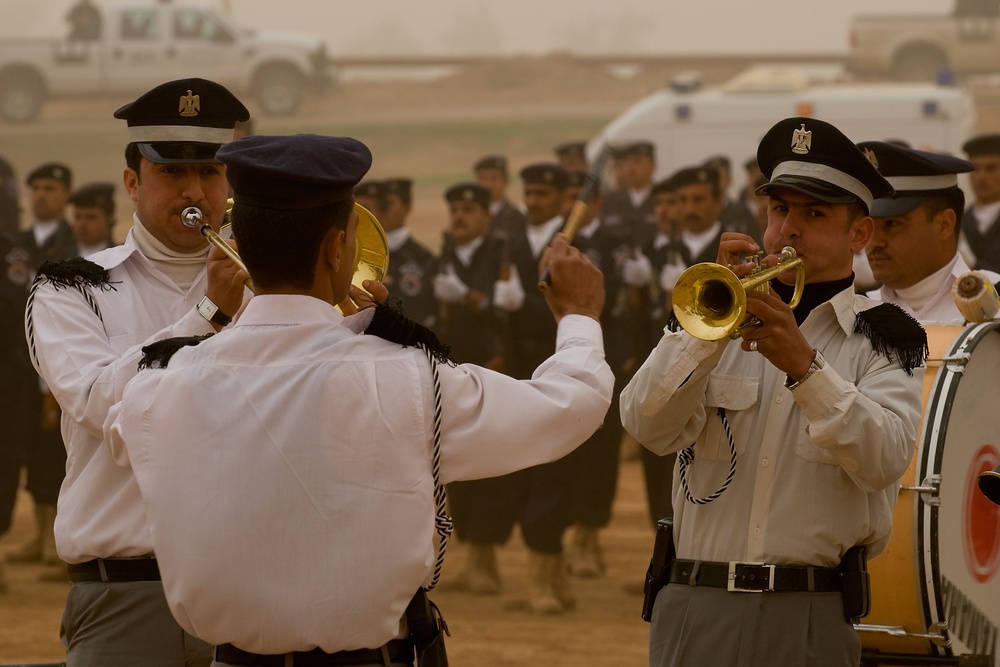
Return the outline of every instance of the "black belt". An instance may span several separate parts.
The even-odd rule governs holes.
[[[93,582],[97,581],[108,582],[158,581],[161,579],[156,558],[146,557],[137,558],[97,559],[81,563],[67,565],[70,582]]]
[[[669,583],[725,588],[730,591],[747,592],[834,592],[843,590],[841,572],[836,568],[806,566],[772,565],[737,562],[716,562],[675,559],[671,565]]]
[[[239,666],[282,667],[289,665],[296,667],[323,667],[374,664],[372,665],[385,665],[382,649],[364,649],[326,653],[317,648],[306,652],[295,652],[290,654],[280,654],[265,655],[246,652],[230,644],[223,644],[215,647],[215,661]],[[385,646],[390,662],[412,665],[414,658],[414,646],[411,640],[391,640]],[[288,655],[292,657],[291,663],[285,661]]]

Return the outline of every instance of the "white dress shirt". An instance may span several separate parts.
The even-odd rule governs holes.
[[[909,287],[897,290],[885,285],[866,294],[870,297],[897,305],[920,322],[959,323],[964,322],[964,318],[956,306],[952,293],[952,287],[958,278],[971,270],[960,254],[956,254],[952,261],[940,270]],[[1000,275],[990,271],[980,271],[994,285],[1000,282]]]
[[[693,497],[710,495],[722,485],[730,469],[730,445],[716,408],[725,408],[739,457],[735,476],[729,488],[714,502],[700,506],[686,501],[675,467],[673,500],[677,556],[690,559],[836,566],[850,546],[868,545],[870,557],[879,554],[888,542],[898,485],[912,454],[921,413],[922,367],[908,375],[897,363],[876,352],[867,336],[854,332],[856,314],[879,304],[848,289],[813,309],[800,328],[805,338],[824,355],[827,364],[792,391],[784,385],[786,376],[758,353],[741,350],[740,341],[701,341],[684,332],[666,334],[620,396],[624,428],[649,449],[659,454],[680,451],[696,442],[688,479]]]
[[[327,303],[311,297],[257,295],[231,329],[171,357],[167,368],[142,371],[129,385],[107,428],[116,460],[133,468],[143,497],[169,605],[180,626],[212,644],[227,642],[249,651],[272,654],[319,647],[328,652],[378,646],[398,635],[404,610],[417,588],[429,578],[435,555],[431,443],[433,412],[431,367],[423,352],[350,330],[360,316],[344,319]],[[556,353],[539,367],[530,381],[520,381],[473,365],[439,365],[443,403],[440,479],[443,483],[494,476],[558,459],[588,438],[599,426],[612,398],[613,376],[604,359],[600,324],[588,317],[567,316],[560,321]]]
[[[61,429],[67,452],[66,475],[60,490],[55,528],[56,547],[60,557],[70,564],[98,558],[137,556],[152,553],[153,545],[138,489],[130,471],[116,465],[103,441],[103,425],[111,407],[120,399],[126,383],[136,374],[142,347],[156,340],[178,336],[202,335],[214,332],[213,326],[197,312],[196,306],[206,292],[207,274],[203,268],[187,291],[182,291],[174,281],[161,272],[140,252],[131,230],[123,245],[110,248],[87,258],[110,271],[110,283],[106,289],[87,288],[101,314],[97,316],[78,290],[42,283],[37,287],[28,313],[29,337],[34,365],[62,408]]]

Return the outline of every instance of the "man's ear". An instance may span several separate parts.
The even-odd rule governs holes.
[[[123,180],[124,186],[130,197],[133,202],[137,201],[138,194],[139,178],[138,174],[132,168],[126,167],[123,173]]]
[[[947,208],[936,213],[932,222],[935,226],[938,239],[944,241],[950,238],[954,235],[957,239],[956,228],[958,221],[956,213],[952,208]]]
[[[851,243],[850,245],[852,254],[856,254],[866,247],[874,233],[874,222],[870,215],[861,215],[851,224]]]
[[[332,227],[324,237],[322,247],[323,256],[330,267],[332,272],[336,272],[340,270],[341,262],[346,261],[345,254],[346,231],[337,227]]]

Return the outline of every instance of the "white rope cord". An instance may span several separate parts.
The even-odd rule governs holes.
[[[425,590],[433,590],[439,582],[443,565],[448,540],[453,530],[453,520],[446,512],[446,499],[445,486],[441,484],[439,475],[440,465],[441,419],[442,411],[442,394],[437,359],[426,345],[420,344],[431,365],[433,380],[434,414],[432,458],[432,472],[434,480],[434,496],[436,512],[435,521],[435,527],[440,539],[434,565],[432,578]]]
[[[693,504],[703,505],[710,503],[719,497],[730,485],[735,475],[737,456],[734,438],[726,414],[725,409],[720,407],[716,412],[722,420],[729,441],[731,453],[730,469],[726,479],[720,488],[710,495],[700,498],[694,498],[690,492],[687,477],[688,466],[694,461],[694,444],[678,453],[678,459],[680,466],[680,477],[686,499]]]
[[[39,286],[48,279],[44,274],[37,274],[30,289],[26,305],[26,326],[27,340],[32,358],[38,364],[38,360],[35,343],[33,316],[33,306],[36,292]],[[74,289],[81,293],[90,308],[103,324],[103,318],[99,307],[89,290],[80,282],[80,281],[76,281],[72,285]]]

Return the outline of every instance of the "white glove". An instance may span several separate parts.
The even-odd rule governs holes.
[[[440,302],[451,304],[461,302],[469,292],[469,288],[460,279],[455,272],[453,265],[448,264],[444,272],[435,275],[434,280],[434,295]]]
[[[665,264],[661,271],[659,278],[659,284],[663,291],[669,293],[672,291],[677,280],[687,267],[676,264]]]
[[[525,298],[525,292],[523,288],[517,271],[515,267],[510,266],[510,275],[507,280],[499,280],[494,284],[493,297],[493,302],[495,306],[509,312],[519,310],[523,305]]]
[[[646,255],[640,252],[636,252],[633,257],[630,257],[623,262],[622,269],[622,278],[626,285],[633,287],[644,287],[651,283],[653,272],[651,263]]]

